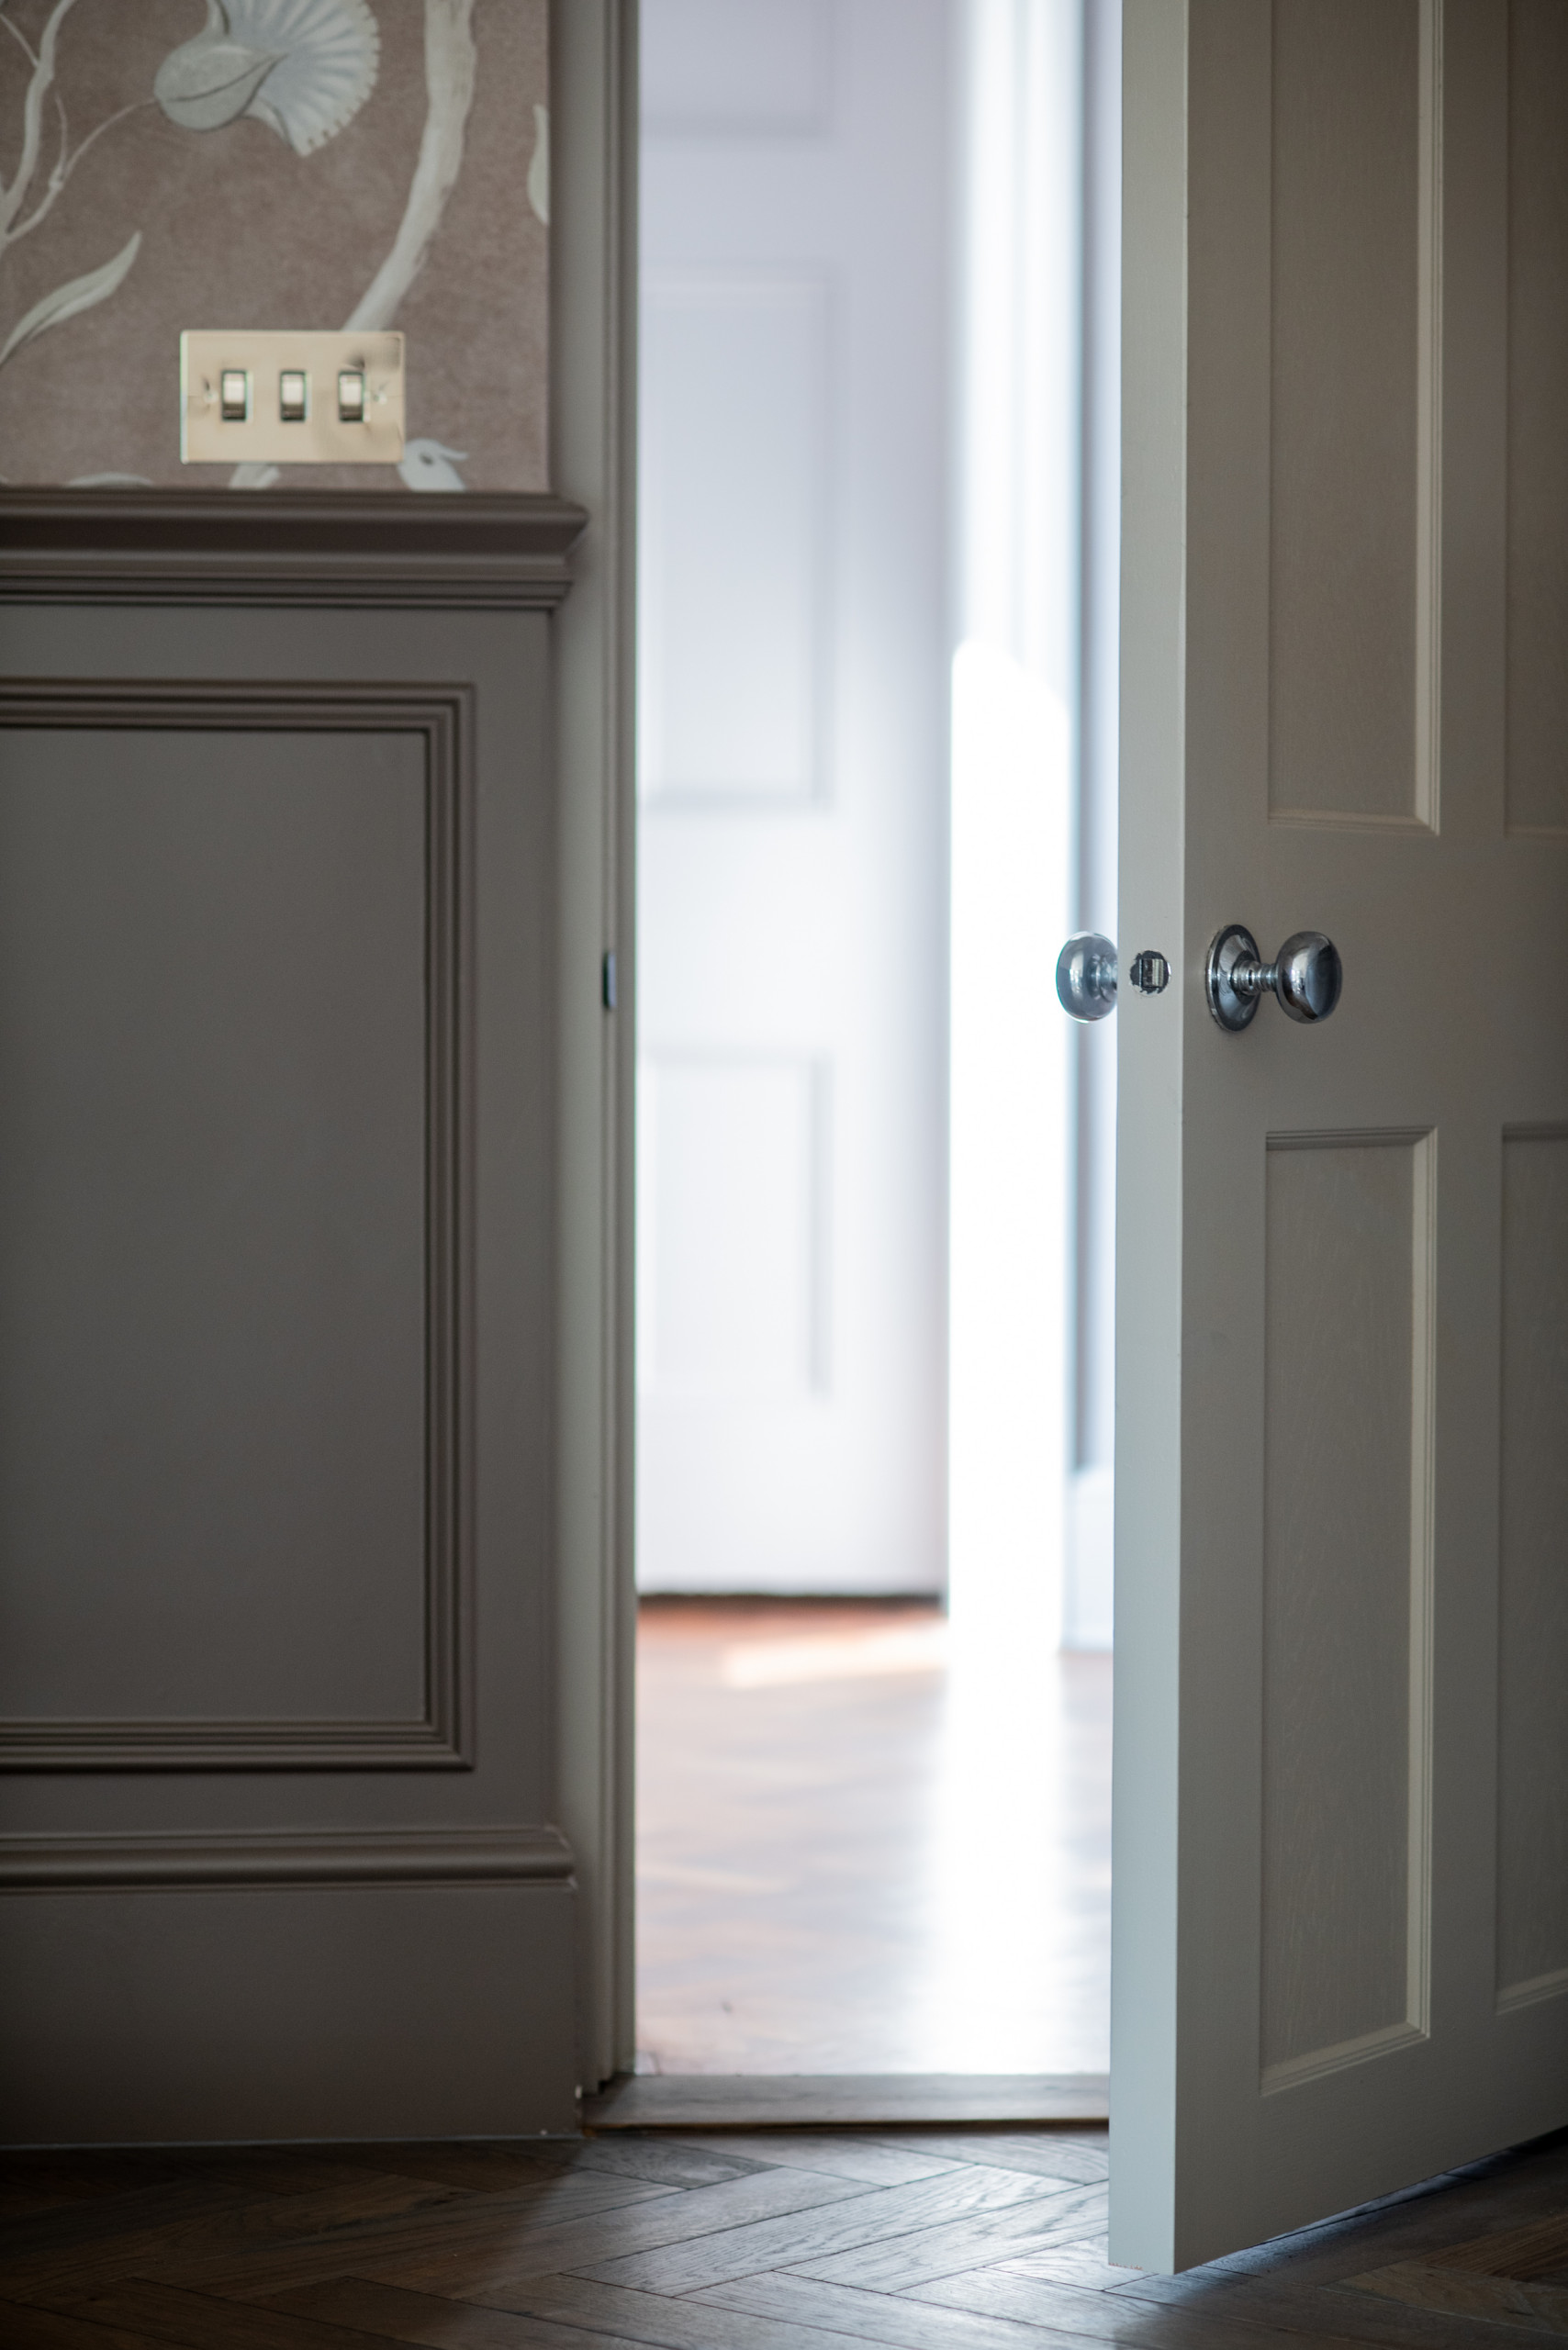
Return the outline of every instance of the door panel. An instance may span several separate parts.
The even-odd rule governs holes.
[[[1568,828],[1568,666],[1562,652],[1568,623],[1568,442],[1561,424],[1568,407],[1568,313],[1560,296],[1568,274],[1568,174],[1562,157],[1562,99],[1568,84],[1568,19],[1552,0],[1509,0],[1508,22],[1509,156],[1507,199],[1507,506],[1506,802],[1509,831]]]
[[[644,1210],[649,1243],[644,1258],[644,1331],[647,1381],[666,1393],[719,1402],[728,1395],[807,1398],[820,1380],[823,1353],[818,1181],[823,1126],[819,1074],[808,1058],[666,1058],[645,1064],[642,1097]]]
[[[645,476],[641,562],[644,681],[639,717],[640,788],[650,806],[696,799],[718,808],[826,798],[826,283],[812,274],[730,272],[692,274],[648,268],[643,276],[643,442]]]
[[[426,1684],[426,1261],[425,744],[420,733],[82,730],[14,724],[0,780],[0,1545],[6,1565],[0,1705],[49,1717],[200,1717],[216,1687],[235,1719],[418,1717]]]
[[[1499,2009],[1505,2011],[1568,1992],[1568,1578],[1562,1570],[1568,1524],[1568,1131],[1506,1134],[1502,1147],[1502,1422],[1500,1522],[1497,1986]]]
[[[1274,11],[1271,84],[1272,264],[1270,447],[1270,803],[1272,811],[1383,817],[1416,813],[1413,643],[1417,605],[1417,464],[1423,87],[1419,0],[1281,0]]]
[[[1136,0],[1128,13],[1122,942],[1168,952],[1183,982],[1119,1013],[1117,1719],[1112,2258],[1183,2267],[1563,2122],[1568,1990],[1555,1896],[1562,1775],[1547,1688],[1559,1639],[1561,1136],[1568,1132],[1568,868],[1549,741],[1564,623],[1544,590],[1561,556],[1520,505],[1519,465],[1536,465],[1549,508],[1568,393],[1551,330],[1517,316],[1561,211],[1560,162],[1521,76],[1548,78],[1560,118],[1565,56],[1541,11],[1482,0],[1388,0],[1385,6]],[[1201,978],[1210,939],[1241,920],[1269,956],[1297,928],[1327,930],[1344,956],[1344,999],[1324,1027],[1296,1027],[1270,1002],[1239,1035],[1211,1021]]]
[[[1262,1868],[1260,2060],[1265,2088],[1274,2089],[1423,2029],[1426,1988],[1419,1958],[1425,1881],[1423,1740],[1411,1738],[1412,1707],[1424,1718],[1420,1635],[1427,1619],[1429,1270],[1430,1137],[1270,1138],[1265,1163]]]

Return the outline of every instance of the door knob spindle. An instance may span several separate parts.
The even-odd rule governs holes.
[[[1114,944],[1102,934],[1078,934],[1065,942],[1056,967],[1056,987],[1059,1003],[1071,1017],[1081,1023],[1098,1022],[1115,1010],[1119,978],[1117,952]],[[1163,953],[1146,948],[1133,957],[1125,974],[1131,986],[1145,996],[1162,993],[1170,979],[1170,966]]]

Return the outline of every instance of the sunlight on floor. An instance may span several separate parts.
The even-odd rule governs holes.
[[[1108,2055],[1111,1658],[1055,1653],[1029,1662],[969,1653],[935,1608],[909,1604],[659,1600],[643,1605],[639,1641],[639,2065],[656,2072],[1103,2072]]]

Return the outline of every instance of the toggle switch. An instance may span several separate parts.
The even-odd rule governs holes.
[[[279,375],[279,411],[281,420],[286,422],[305,422],[308,413],[308,374],[302,370],[284,369]]]
[[[225,368],[220,372],[219,398],[221,419],[226,421],[245,421],[250,413],[250,377],[247,370]]]
[[[360,423],[364,420],[365,406],[365,378],[363,370],[347,369],[340,371],[338,378],[338,400],[340,420],[345,423]]]

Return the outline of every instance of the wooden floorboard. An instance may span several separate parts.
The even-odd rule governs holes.
[[[543,2228],[520,2227],[500,2236],[453,2251],[438,2241],[409,2257],[386,2245],[375,2248],[373,2266],[361,2266],[357,2272],[425,2289],[451,2288],[464,2298],[485,2299],[492,2288],[541,2274],[587,2270],[607,2259],[632,2256],[714,2233],[726,2234],[756,2220],[790,2215],[866,2190],[819,2175],[772,2170],[720,2185],[680,2190],[649,2206]]]
[[[0,2192],[15,2208],[0,2227],[0,2350],[368,2350],[398,2343],[444,2350],[1494,2350],[1568,2332],[1568,2133],[1174,2279],[1106,2265],[1104,2129],[895,2130],[629,2133],[571,2142],[14,2154],[0,2158]]]
[[[364,2333],[332,2322],[319,2322],[291,2311],[241,2305],[198,2291],[142,2280],[121,2280],[107,2287],[90,2288],[62,2312],[99,2326],[196,2350],[221,2344],[225,2350],[367,2350]]]
[[[168,2350],[153,2337],[128,2333],[118,2328],[105,2328],[72,2315],[0,2301],[0,2339],[8,2350]]]
[[[919,2235],[876,2244],[859,2252],[798,2264],[802,2274],[892,2294],[908,2293],[934,2279],[986,2267],[1019,2252],[1102,2231],[1105,2225],[1105,2189],[1072,2188],[1052,2195],[1033,2194],[1028,2200],[929,2229]]]
[[[459,2302],[350,2277],[277,2297],[273,2306],[286,2307],[304,2318],[327,2322],[369,2334],[373,2340],[433,2345],[435,2350],[591,2350],[582,2333],[548,2319],[469,2302]],[[602,2333],[592,2337],[592,2350],[611,2350],[627,2337]]]
[[[922,2130],[902,2135],[897,2143],[903,2148],[918,2147],[924,2154],[957,2163],[969,2163],[1079,2183],[1105,2180],[1108,2173],[1108,2142],[1103,2130],[1084,2139],[1053,2128],[1024,2133],[978,2129],[954,2134]]]
[[[829,2284],[789,2272],[743,2278],[711,2289],[697,2298],[734,2311],[817,2329],[856,2341],[892,2345],[892,2350],[1050,2350],[1051,2338],[1010,2320],[989,2317],[969,2311],[917,2303],[856,2288]]]
[[[946,1627],[935,1603],[644,1598],[637,1641],[637,2070],[662,2077],[1103,2072],[1109,2054],[1111,1657],[1062,1652],[1037,1660],[1027,1705],[999,1703],[978,1660],[961,1667],[946,1656]],[[1009,1786],[1008,1866],[977,1870],[970,1840],[943,1827],[967,1808],[969,1785]],[[846,2121],[919,2119],[906,2111],[856,2111]],[[955,1940],[938,1922],[961,1914],[969,1930]],[[949,2107],[953,2123],[987,2117]],[[800,2117],[753,2109],[756,2122]]]
[[[659,2143],[700,2147],[718,2153],[737,2153],[756,2163],[818,2171],[878,2186],[902,2185],[947,2173],[958,2166],[953,2157],[927,2148],[924,2143],[878,2142],[847,2131],[814,2132],[795,2129],[753,2133],[723,2132],[709,2137],[687,2135]],[[605,2145],[634,2145],[645,2142],[634,2138],[595,2142]]]
[[[1469,2350],[1478,2343],[1492,2344],[1494,2350],[1506,2350],[1513,2328],[1499,2335],[1493,2325],[1479,2333],[1473,2320],[1402,2305],[1334,2283],[1325,2287],[1295,2288],[1258,2280],[1244,2280],[1211,2296],[1202,2296],[1176,2304],[1207,2317],[1251,2317],[1260,2322],[1307,2333],[1329,2313],[1338,2334],[1363,2344],[1387,2345],[1389,2350]],[[1141,2291],[1136,2284],[1124,2298],[1170,2306],[1157,2290]],[[1167,2280],[1142,2280],[1152,2288]]]
[[[1039,2183],[1014,2174],[971,2168],[922,2182],[881,2189],[865,2188],[828,2211],[801,2212],[666,2244],[656,2250],[600,2264],[587,2271],[599,2278],[675,2294],[689,2292],[733,2277],[834,2259],[870,2258],[873,2249],[889,2242],[928,2241],[949,2225],[974,2221],[1005,2205],[1037,2202]]]
[[[550,2314],[585,2330],[596,2341],[601,2329],[672,2350],[844,2350],[843,2337],[812,2327],[743,2317],[694,2298],[668,2296],[592,2279],[563,2277],[534,2280],[529,2290],[529,2306],[534,2312]]]
[[[1300,2350],[1300,2333],[1239,2314],[1222,2316],[1183,2309],[1162,2309],[1157,2317],[1152,2308],[1112,2296],[1011,2275],[999,2268],[927,2282],[913,2288],[914,2297],[982,2314],[1011,2318],[1048,2338],[1054,2333],[1076,2343],[1159,2344],[1162,2350]],[[1343,2350],[1344,2338],[1334,2330],[1328,2311],[1312,2337],[1327,2350]]]
[[[242,2298],[345,2273],[378,2273],[381,2262],[443,2267],[508,2257],[521,2243],[549,2239],[607,2211],[626,2211],[671,2199],[655,2185],[588,2174],[540,2190],[489,2196],[452,2192],[397,2224],[375,2218],[261,2240],[214,2224],[182,2240],[162,2239],[140,2255],[134,2271],[121,2263],[120,2273],[138,2273]],[[0,2266],[0,2291],[5,2289],[6,2270]]]

